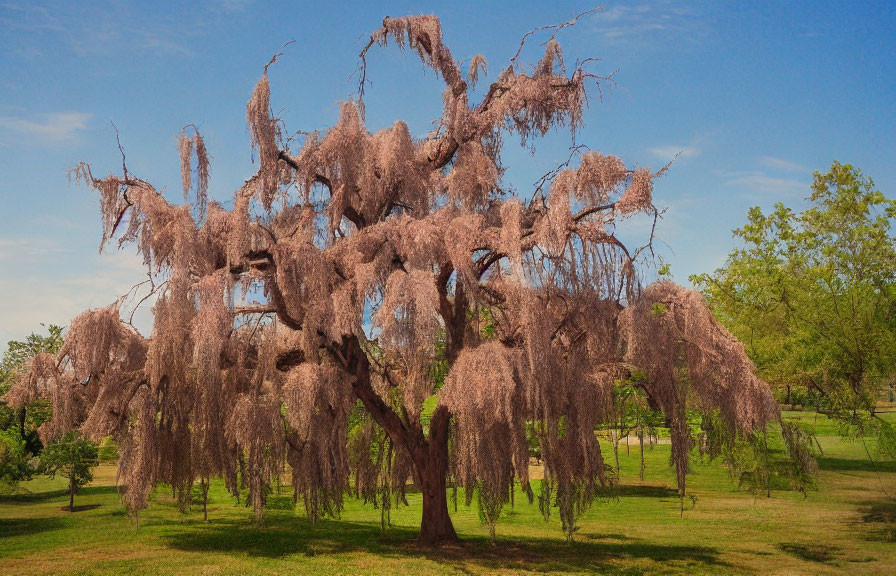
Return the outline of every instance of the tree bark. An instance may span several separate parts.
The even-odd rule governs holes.
[[[644,446],[644,436],[643,429],[639,427],[639,434],[640,456],[640,480],[644,481],[645,469]]]
[[[418,544],[425,546],[435,546],[459,542],[448,511],[446,483],[448,464],[448,433],[450,414],[444,406],[438,406],[431,421],[427,449],[422,470],[418,470],[422,485],[423,501],[423,512],[418,540]]]
[[[208,520],[208,510],[207,506],[208,502],[208,493],[210,485],[210,479],[201,479],[201,486],[203,494],[203,511],[204,521],[207,522]]]
[[[24,441],[26,432],[26,418],[27,414],[26,409],[23,405],[23,407],[19,408],[17,414],[20,436]]]
[[[425,438],[419,422],[408,426],[388,404],[373,390],[370,380],[370,367],[368,359],[356,338],[344,338],[339,354],[344,360],[344,364],[355,376],[353,391],[367,411],[388,435],[393,444],[407,450],[416,472],[423,495],[423,513],[418,543],[425,546],[436,546],[441,544],[457,542],[458,539],[448,512],[446,486],[446,479],[448,468],[448,444],[450,413],[444,405],[437,406],[430,423],[429,437]]]
[[[70,500],[69,511],[74,513],[74,505],[73,505],[75,490],[75,483],[74,474],[70,479],[69,490]]]
[[[620,471],[619,448],[619,444],[620,438],[618,432],[615,430],[611,431],[611,436],[614,452],[614,456],[616,468],[615,472],[617,484],[620,478]]]

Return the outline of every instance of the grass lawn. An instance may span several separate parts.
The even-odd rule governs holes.
[[[497,528],[497,543],[493,546],[474,506],[466,509],[461,501],[453,519],[463,545],[436,551],[417,548],[412,542],[420,519],[420,495],[409,493],[410,507],[393,509],[393,528],[383,533],[379,526],[379,511],[348,499],[342,518],[311,525],[300,509],[268,509],[263,528],[254,524],[251,510],[237,504],[220,483],[211,486],[208,524],[202,521],[201,505],[186,515],[179,513],[167,490],[157,489],[149,508],[141,513],[139,530],[117,500],[114,465],[102,465],[95,470],[95,480],[75,498],[76,512],[68,513],[64,479],[37,478],[22,485],[24,493],[0,497],[0,574],[401,574],[628,574],[896,574],[896,502],[884,495],[896,496],[896,462],[878,462],[872,439],[867,442],[877,466],[870,465],[863,444],[825,435],[819,437],[825,454],[819,458],[819,490],[806,496],[790,491],[773,491],[771,498],[756,497],[733,486],[722,464],[695,462],[688,489],[697,496],[696,505],[681,516],[666,444],[647,452],[647,479],[639,483],[637,444],[621,451],[622,483],[620,499],[596,503],[580,524],[574,543],[566,544],[556,516],[545,524],[535,503],[530,505],[518,491],[514,508],[507,507]],[[272,498],[274,508],[289,508],[289,488]],[[814,417],[814,413],[788,413],[789,418]],[[819,433],[828,432],[823,416],[819,416]]]

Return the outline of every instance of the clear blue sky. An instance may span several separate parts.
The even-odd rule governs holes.
[[[197,123],[212,155],[212,196],[225,202],[253,171],[243,107],[264,65],[287,41],[296,40],[270,72],[274,103],[290,130],[324,129],[336,120],[339,101],[353,96],[358,51],[386,14],[437,13],[442,19],[445,39],[459,61],[483,53],[493,79],[516,50],[522,35],[540,25],[559,23],[595,5],[587,2],[360,2],[339,6],[328,3],[223,0],[181,7],[181,3],[91,2],[49,2],[10,0],[0,3],[0,305],[0,348],[47,323],[67,324],[80,310],[108,304],[144,276],[134,251],[97,253],[100,227],[96,194],[68,182],[68,170],[84,159],[98,175],[121,170],[112,121],[119,127],[130,171],[167,190],[172,201],[181,196],[176,138],[184,124]],[[814,170],[824,170],[835,160],[860,167],[891,198],[896,192],[896,10],[891,2],[615,2],[559,35],[568,60],[602,58],[591,70],[604,74],[615,71],[616,87],[604,86],[602,102],[595,91],[578,142],[638,165],[658,168],[681,152],[668,175],[657,183],[654,200],[668,211],[657,232],[675,278],[686,284],[688,275],[719,268],[734,245],[730,231],[743,223],[748,206],[802,205]],[[415,135],[424,135],[440,112],[440,85],[431,72],[424,72],[415,56],[389,48],[370,55],[367,125],[373,130],[405,118]],[[508,181],[524,197],[537,177],[565,159],[571,137],[564,131],[540,141],[534,157],[507,140]],[[540,39],[524,54],[530,63],[537,59]]]

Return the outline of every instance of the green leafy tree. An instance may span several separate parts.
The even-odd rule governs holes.
[[[39,471],[52,477],[59,474],[69,480],[70,511],[74,511],[74,496],[80,487],[92,481],[92,468],[98,465],[98,450],[96,444],[83,437],[77,431],[70,431],[59,441],[47,445],[41,453]]]
[[[616,466],[616,478],[618,483],[620,473],[619,454],[619,444],[624,437],[626,444],[626,454],[630,455],[630,437],[633,433],[638,439],[640,454],[640,465],[639,478],[644,481],[645,465],[644,444],[646,439],[651,448],[659,427],[664,423],[664,415],[652,407],[646,391],[647,377],[643,371],[637,370],[624,380],[619,380],[614,384],[612,410],[609,427]]]
[[[16,409],[8,406],[2,398],[9,390],[18,371],[26,365],[29,360],[39,353],[58,353],[63,341],[62,327],[50,324],[47,335],[32,333],[23,341],[11,341],[0,365],[0,430],[17,429],[19,437],[24,440],[26,453],[36,454],[40,451],[41,445],[36,429],[51,416],[49,402],[45,400],[38,400]]]
[[[639,390],[632,380],[616,381],[613,388],[612,419],[610,425],[611,439],[613,447],[615,463],[615,476],[618,483],[620,476],[619,445],[621,441],[625,437],[627,455],[629,450],[629,436],[631,432],[636,430],[637,414],[636,405],[639,399]]]
[[[720,321],[744,342],[762,377],[777,387],[785,403],[791,400],[793,387],[801,387],[815,397],[820,407],[844,423],[844,434],[861,436],[873,432],[881,434],[881,449],[893,455],[888,424],[875,415],[876,404],[896,373],[896,243],[891,231],[896,213],[896,203],[875,188],[873,181],[848,164],[834,163],[828,173],[815,173],[808,209],[798,213],[780,203],[767,215],[758,207],[750,208],[747,224],[733,232],[745,245],[730,254],[726,266],[711,274],[694,275],[691,280],[701,289]]]
[[[0,430],[0,490],[5,491],[14,489],[20,481],[30,478],[33,470],[28,461],[25,443],[15,427],[5,430]]]

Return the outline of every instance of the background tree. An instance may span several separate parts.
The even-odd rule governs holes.
[[[30,478],[33,470],[29,460],[25,442],[15,427],[7,429],[0,429],[0,490],[7,491],[15,490],[19,482]]]
[[[515,477],[528,490],[527,422],[536,422],[545,470],[541,499],[546,516],[556,506],[568,536],[607,475],[595,430],[606,414],[614,381],[638,366],[648,375],[647,392],[676,424],[691,400],[718,407],[732,429],[749,432],[777,413],[767,386],[756,378],[742,348],[712,316],[699,295],[665,281],[643,289],[637,272],[651,253],[652,236],[632,250],[616,236],[616,228],[632,216],[659,217],[652,201],[653,180],[664,171],[627,168],[621,159],[575,145],[567,161],[538,182],[526,203],[509,193],[500,157],[505,135],[516,135],[528,146],[553,127],[579,128],[589,86],[602,79],[586,70],[589,59],[568,67],[554,35],[569,24],[540,28],[548,37],[543,57],[532,67],[517,62],[527,40],[476,104],[469,100],[485,59],[475,55],[466,78],[442,38],[440,22],[434,15],[385,19],[361,53],[359,100],[342,104],[339,122],[327,131],[307,134],[298,150],[271,108],[267,66],[246,107],[247,122],[259,170],[236,191],[232,211],[206,199],[210,170],[205,143],[193,126],[184,130],[180,146],[184,195],[191,203],[177,206],[124,166],[121,174],[98,179],[86,163],[75,174],[100,193],[104,243],[114,238],[139,246],[158,290],[153,331],[148,340],[120,320],[118,307],[90,311],[75,319],[58,356],[37,356],[11,395],[15,404],[46,394],[55,402],[50,437],[77,426],[92,438],[116,435],[121,452],[119,471],[126,506],[136,514],[154,485],[163,481],[186,498],[194,481],[221,475],[234,493],[243,477],[259,520],[270,481],[287,460],[296,496],[312,518],[339,513],[345,493],[401,500],[409,477],[422,490],[423,510],[419,542],[428,545],[457,540],[447,507],[447,481],[466,488],[468,504],[475,490],[493,518],[509,499]],[[364,125],[363,99],[370,48],[391,43],[412,49],[445,84],[442,113],[430,135],[415,141],[403,121],[371,134]],[[686,425],[672,428],[679,487],[684,494],[690,437]],[[359,403],[367,415],[360,421],[351,416]],[[354,421],[360,426],[348,443],[348,425]],[[652,314],[659,302],[667,313]],[[425,403],[435,408],[423,419]]]
[[[663,414],[652,407],[645,391],[644,374],[639,371],[634,371],[627,379],[617,382],[614,388],[614,402],[613,407],[614,413],[610,420],[612,427],[616,430],[611,437],[614,447],[614,453],[617,469],[617,481],[619,477],[619,470],[618,445],[622,436],[626,437],[626,453],[630,454],[629,437],[633,431],[638,438],[640,454],[640,463],[639,478],[644,481],[645,466],[644,443],[646,438],[651,448],[657,436],[657,430],[663,423]]]
[[[630,379],[617,381],[613,388],[613,394],[612,413],[610,427],[610,432],[614,455],[616,477],[617,483],[620,478],[619,451],[619,444],[625,437],[627,456],[629,452],[629,436],[637,427],[638,414],[637,410],[638,390]]]
[[[873,182],[852,166],[835,163],[827,173],[815,173],[809,209],[797,213],[779,203],[768,216],[756,206],[749,211],[747,224],[733,233],[744,241],[744,247],[731,253],[726,266],[713,274],[693,277],[721,321],[744,342],[762,377],[784,391],[783,400],[790,401],[795,385],[816,396],[819,407],[844,423],[845,433],[861,435],[874,431],[881,433],[881,448],[896,457],[891,425],[874,414],[882,392],[892,385],[896,367],[896,242],[890,230],[896,217],[896,202],[875,189]]]
[[[92,468],[98,465],[98,452],[96,444],[75,431],[69,431],[58,441],[47,444],[41,453],[38,471],[53,478],[57,473],[69,480],[69,511],[74,512],[74,497],[80,487],[92,481]]]
[[[42,447],[37,430],[50,416],[50,408],[45,400],[37,400],[16,409],[10,408],[2,398],[9,390],[18,372],[24,369],[31,358],[40,353],[57,353],[63,342],[62,327],[50,324],[47,337],[36,333],[31,333],[25,341],[10,341],[0,366],[0,430],[17,429],[19,437],[25,441],[26,454],[36,455]]]

